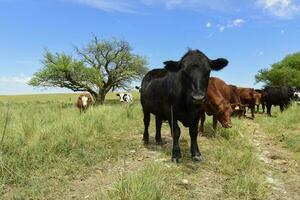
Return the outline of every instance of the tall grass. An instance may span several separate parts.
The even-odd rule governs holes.
[[[64,101],[48,100],[46,98],[37,103],[36,96],[31,96],[35,99],[19,100],[11,103],[9,114],[9,121],[0,154],[0,195],[5,199],[65,199],[64,192],[69,191],[74,180],[84,180],[95,173],[95,167],[100,168],[108,163],[112,166],[117,165],[119,160],[130,162],[132,149],[139,153],[142,143],[142,132],[143,128],[141,107],[138,102],[131,106],[120,105],[117,101],[112,102],[112,97],[107,105],[94,107],[84,114],[80,115],[76,109],[73,102],[69,102],[68,96]],[[112,178],[108,189],[97,194],[97,198],[102,199],[254,199],[267,199],[267,189],[263,175],[263,167],[256,155],[256,151],[249,140],[249,135],[252,130],[248,130],[243,120],[234,119],[235,128],[227,129],[218,128],[217,138],[200,138],[198,142],[205,159],[202,163],[195,163],[191,161],[189,150],[190,139],[186,129],[182,127],[182,135],[180,140],[183,156],[182,164],[177,165],[170,162],[171,146],[170,132],[168,126],[163,125],[163,139],[169,143],[159,148],[151,142],[145,148],[151,152],[156,152],[165,162],[155,162],[155,160],[143,161],[137,169],[128,171],[121,175],[117,174]],[[0,101],[0,129],[5,122],[6,100]],[[152,120],[150,129],[151,139],[153,141],[154,129],[154,120]],[[211,120],[207,121],[206,130],[211,133]],[[189,183],[183,183],[182,179],[187,179]]]
[[[272,111],[273,117],[269,117],[261,116],[257,118],[256,122],[260,124],[263,129],[265,133],[270,134],[268,135],[274,138],[273,142],[282,143],[284,147],[292,151],[297,154],[297,160],[300,161],[300,106],[292,103],[288,109],[281,113],[277,107],[273,108]]]
[[[135,147],[140,141],[132,140],[130,135],[138,135],[140,128],[133,129],[139,120],[140,112],[140,108],[135,105],[128,107],[120,105],[95,107],[91,109],[84,115],[80,115],[74,107],[63,108],[54,104],[41,106],[29,103],[25,106],[17,104],[11,104],[10,115],[10,121],[7,128],[7,132],[1,148],[1,165],[2,169],[0,172],[2,184],[9,185],[12,187],[22,187],[22,193],[27,197],[34,198],[41,198],[47,196],[51,191],[51,184],[56,184],[57,180],[64,182],[79,176],[83,176],[88,173],[89,167],[97,164],[101,165],[104,161],[118,159],[118,157],[126,154],[131,147]],[[4,123],[5,106],[0,106],[0,124]],[[60,188],[63,190],[67,188]]]
[[[223,198],[244,199],[266,199],[268,196],[267,187],[263,173],[264,171],[264,167],[257,157],[257,151],[250,140],[250,134],[254,131],[248,128],[245,122],[237,119],[233,119],[234,126],[230,129],[224,129],[219,127],[217,138],[208,141],[210,148],[207,156],[209,156],[208,166],[213,168],[214,171],[223,175],[226,180],[223,187]]]

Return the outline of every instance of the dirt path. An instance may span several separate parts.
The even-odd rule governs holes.
[[[112,184],[118,181],[118,179],[130,172],[134,171],[153,161],[158,162],[162,162],[165,160],[160,158],[161,156],[159,152],[155,151],[150,151],[142,146],[138,152],[135,150],[131,150],[126,157],[122,158],[115,162],[107,162],[101,167],[95,167],[92,174],[88,177],[84,179],[81,179],[73,181],[68,191],[64,195],[64,199],[95,199],[100,192],[104,192],[110,188]]]
[[[89,176],[82,180],[76,180],[72,182],[68,190],[62,195],[62,199],[94,199],[102,192],[106,192],[110,190],[113,184],[117,183],[119,179],[153,162],[159,162],[166,167],[170,167],[169,155],[165,154],[166,149],[171,149],[171,138],[167,135],[164,140],[168,143],[162,146],[151,145],[147,147],[141,144],[136,150],[130,150],[127,155],[115,162],[107,162],[100,167],[95,167]],[[297,162],[293,158],[293,153],[283,148],[279,145],[274,143],[274,139],[269,135],[263,132],[258,123],[251,120],[245,120],[244,123],[248,125],[248,129],[251,131],[250,138],[252,143],[257,149],[257,155],[266,168],[265,172],[266,181],[269,185],[270,199],[278,199],[295,200],[300,199],[300,169]],[[223,187],[226,183],[226,178],[221,175],[214,172],[205,165],[201,164],[197,165],[191,162],[188,159],[179,166],[184,174],[183,180],[188,181],[188,185],[182,186],[181,182],[174,184],[174,190],[183,190],[181,199],[191,199],[196,198],[205,199],[220,199],[224,189]],[[203,150],[212,148],[205,144],[209,139],[201,137],[201,141]],[[139,137],[133,139],[140,139]]]
[[[162,146],[158,146],[153,143],[146,147],[142,144],[138,147],[138,150],[131,150],[124,158],[120,159],[116,162],[107,162],[101,167],[94,168],[90,175],[86,179],[72,181],[72,182],[69,188],[61,197],[61,199],[97,199],[102,191],[105,193],[111,189],[115,183],[119,182],[119,179],[148,165],[154,162],[162,165],[168,168],[176,166],[182,169],[183,177],[176,182],[172,183],[174,191],[181,190],[181,194],[180,199],[192,199],[196,198],[207,199],[220,199],[224,183],[227,180],[219,174],[214,173],[206,167],[203,167],[201,163],[196,164],[188,158],[183,163],[176,165],[170,161],[169,155],[166,155],[164,151],[171,148],[171,137],[164,137],[166,144]],[[195,177],[195,172],[200,178],[199,179]]]
[[[272,138],[268,135],[261,129],[259,124],[249,120],[247,122],[248,127],[253,129],[251,137],[253,143],[258,150],[258,155],[259,159],[263,162],[266,167],[265,175],[267,183],[270,185],[270,199],[283,199],[292,200],[300,199],[300,170],[297,162],[293,158],[293,153],[283,148],[279,145],[274,143],[274,138]]]

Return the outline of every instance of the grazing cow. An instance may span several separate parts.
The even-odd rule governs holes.
[[[117,93],[116,96],[118,96],[121,103],[123,102],[128,103],[133,103],[133,98],[132,94],[128,93]]]
[[[218,120],[224,128],[231,128],[232,126],[231,119],[231,115],[234,110],[240,110],[242,107],[239,95],[237,91],[237,87],[232,85],[227,85],[224,81],[220,79],[215,77],[210,77],[208,86],[207,93],[208,100],[204,107],[205,113],[208,115],[213,115],[213,128],[215,132],[217,125]],[[205,119],[205,114],[201,112],[201,122],[199,132],[203,134],[203,127]]]
[[[77,100],[77,105],[76,103],[78,110],[79,108],[80,114],[83,111],[84,112],[92,105],[94,101],[92,95],[89,93],[82,93],[84,94],[80,94]]]
[[[211,60],[204,54],[198,50],[189,50],[181,59],[180,61],[166,61],[164,69],[155,69],[148,72],[142,80],[141,91],[141,101],[144,117],[144,134],[143,139],[145,144],[148,144],[149,140],[149,134],[148,129],[150,121],[150,113],[155,114],[156,128],[156,134],[155,138],[157,143],[162,143],[161,134],[161,126],[163,120],[168,120],[173,140],[172,161],[180,162],[181,154],[179,143],[180,133],[180,129],[178,125],[179,120],[185,127],[189,127],[189,132],[191,140],[191,153],[193,161],[200,161],[202,158],[197,144],[198,126],[200,117],[201,107],[200,105],[205,103],[208,84],[211,69],[212,70],[220,70],[225,67],[229,62],[225,59],[221,59]]]
[[[279,105],[280,107],[281,112],[286,108],[292,99],[294,95],[293,89],[291,87],[283,86],[268,86],[264,88],[265,96],[265,102],[267,109],[267,113],[270,117],[271,115],[271,109],[272,105],[276,106]]]
[[[241,103],[251,109],[251,116],[253,120],[255,116],[254,115],[255,107],[257,99],[255,95],[255,92],[253,88],[246,88],[238,87],[239,92],[241,101]],[[244,116],[246,116],[246,110],[245,108],[243,115]]]

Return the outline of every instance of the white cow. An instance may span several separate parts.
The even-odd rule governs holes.
[[[294,92],[294,97],[297,104],[300,104],[300,92],[298,91],[296,92]]]
[[[133,98],[132,94],[128,93],[118,93],[116,94],[119,98],[121,103],[122,102],[129,103],[133,103]]]

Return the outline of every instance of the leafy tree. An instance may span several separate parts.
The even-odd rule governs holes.
[[[263,82],[267,85],[270,86],[293,86],[300,87],[300,52],[294,54],[288,55],[281,61],[272,65],[270,69],[262,69],[255,75],[256,83],[259,82]]]
[[[63,53],[52,53],[46,49],[42,62],[43,66],[39,71],[35,73],[29,84],[36,87],[56,87],[67,88],[76,91],[88,91],[93,95],[97,103],[103,103],[108,92],[117,88],[129,89],[131,82],[140,79],[147,71],[147,62],[146,58],[133,54],[130,46],[127,42],[122,40],[120,41],[114,40],[110,41],[106,40],[99,41],[95,35],[94,37],[85,47],[81,48],[75,47],[76,58],[70,55]]]

